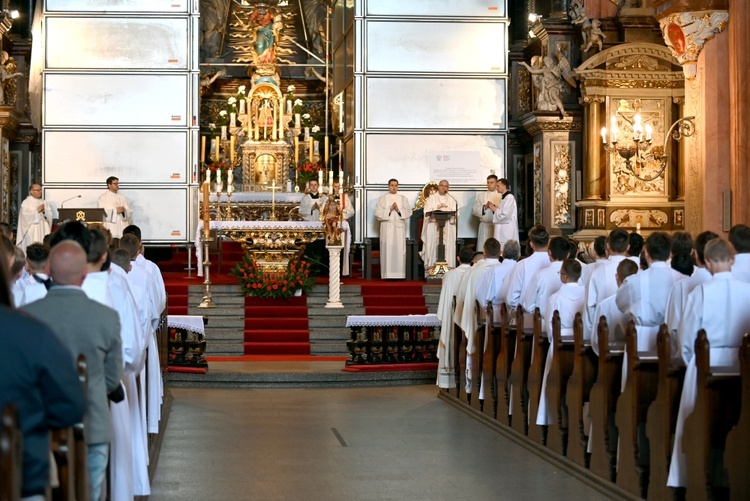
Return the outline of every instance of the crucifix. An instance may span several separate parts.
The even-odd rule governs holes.
[[[282,186],[276,186],[275,181],[275,179],[273,179],[271,187],[263,186],[263,190],[268,190],[272,191],[272,211],[270,220],[272,221],[276,221],[277,220],[275,214],[275,195],[276,191],[282,190]]]

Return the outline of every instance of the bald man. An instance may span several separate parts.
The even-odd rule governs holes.
[[[62,241],[52,249],[49,256],[50,274],[55,284],[44,298],[24,306],[24,310],[48,325],[52,331],[70,351],[75,360],[80,353],[86,356],[88,377],[87,398],[87,408],[84,420],[86,428],[87,458],[92,488],[92,499],[99,499],[108,461],[109,447],[113,434],[108,400],[121,401],[125,394],[120,382],[123,372],[119,316],[114,310],[88,298],[81,287],[87,274],[87,256],[80,244],[71,240]]]

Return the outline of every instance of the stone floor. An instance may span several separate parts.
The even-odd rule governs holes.
[[[174,400],[153,484],[151,501],[188,500],[456,500],[595,500],[607,497],[461,411],[436,397],[437,387],[431,385],[371,388],[171,388]]]

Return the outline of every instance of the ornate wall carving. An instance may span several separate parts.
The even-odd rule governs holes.
[[[567,227],[572,226],[573,222],[571,210],[571,203],[573,142],[563,142],[559,143],[553,142],[553,200],[554,206],[553,211],[553,221],[555,226],[560,227]]]
[[[659,20],[664,40],[673,54],[683,67],[684,74],[687,79],[695,79],[697,72],[697,63],[700,53],[706,42],[712,39],[719,33],[724,30],[728,22],[729,14],[724,9],[714,11],[688,12],[673,13]]]
[[[658,210],[621,209],[613,211],[610,215],[610,221],[619,227],[635,227],[639,224],[641,228],[661,228],[669,223],[669,217],[664,211]]]

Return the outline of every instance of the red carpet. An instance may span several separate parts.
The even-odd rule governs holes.
[[[369,282],[361,286],[364,307],[367,315],[394,315],[427,314],[428,310],[425,304],[421,283],[405,282]]]
[[[294,297],[287,300],[275,299],[261,299],[248,296],[245,300],[245,314],[244,351],[246,355],[310,355],[310,348],[306,297]]]

